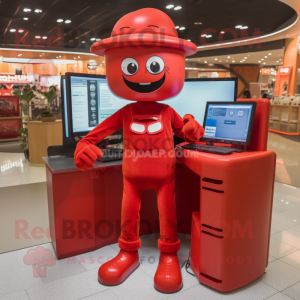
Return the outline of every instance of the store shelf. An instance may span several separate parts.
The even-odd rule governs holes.
[[[12,116],[10,117],[0,117],[0,120],[17,119],[23,119],[27,117],[17,116]]]
[[[14,141],[18,141],[20,139],[18,138],[8,138],[6,139],[0,139],[0,142]]]
[[[271,104],[270,116],[269,123],[269,130],[272,131],[279,133],[293,135],[299,135],[300,129],[300,106],[298,105],[287,105],[275,104]],[[273,118],[275,118],[278,120],[273,120]]]

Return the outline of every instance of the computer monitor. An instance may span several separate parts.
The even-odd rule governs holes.
[[[68,147],[72,147],[72,148],[76,147],[77,142],[70,136],[69,131],[69,120],[68,113],[70,109],[69,108],[69,104],[67,100],[66,84],[66,80],[65,75],[61,76],[61,85],[60,83],[61,91],[61,98],[62,116],[63,136],[63,146]]]
[[[250,144],[252,129],[256,106],[256,102],[236,102],[232,103],[228,102],[208,102],[206,106],[205,116],[203,121],[205,133],[201,141],[246,145]]]
[[[238,78],[186,78],[185,81],[184,86],[182,90],[178,95],[173,98],[164,101],[163,103],[169,105],[182,117],[186,114],[192,114],[199,123],[203,126],[203,121],[207,102],[232,102],[236,101],[237,97],[237,92]]]
[[[110,90],[104,75],[98,75],[74,73],[66,73],[66,83],[70,109],[69,116],[69,132],[70,136],[84,136],[104,120],[126,105],[132,102],[115,96]]]
[[[73,73],[66,73],[66,87],[68,102],[68,128],[69,136],[84,136],[105,119],[124,106],[132,102],[115,96],[110,90],[104,75],[100,75]],[[207,101],[219,101],[234,102],[237,97],[237,78],[198,78],[196,79],[185,79],[185,83],[181,92],[176,96],[161,102],[169,105],[176,110],[179,115],[183,117],[186,114],[193,114],[196,120],[202,125]]]

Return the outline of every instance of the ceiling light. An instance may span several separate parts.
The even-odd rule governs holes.
[[[265,58],[268,58],[268,56],[265,56]]]
[[[278,63],[279,63],[279,61],[275,61]]]
[[[175,26],[175,29],[177,29],[181,26]]]
[[[26,17],[24,17],[23,20],[28,20],[28,18]]]
[[[208,38],[212,37],[212,35],[206,35],[206,38]]]
[[[230,56],[226,57],[229,58],[230,58]]]
[[[57,22],[61,23],[62,21],[63,23],[63,19],[57,19]]]
[[[240,28],[241,30],[244,29],[248,29],[248,26],[244,26]]]
[[[238,26],[235,26],[235,28],[242,28],[244,26],[240,25],[236,25]]]
[[[202,34],[201,37],[206,37],[206,34]]]
[[[105,63],[105,61],[102,61],[102,63]]]
[[[101,39],[102,38],[97,38],[96,41],[100,41]]]
[[[58,59],[58,55],[56,58]]]
[[[191,42],[191,39],[187,39],[187,41]]]
[[[221,60],[218,61],[221,62]]]
[[[272,55],[272,53],[267,54],[270,55]]]
[[[261,61],[257,61],[260,63],[261,63]]]
[[[66,20],[65,22],[66,24],[71,23],[71,20]]]
[[[263,64],[265,65],[267,63],[264,62]]]
[[[92,41],[97,40],[94,38],[89,39]]]
[[[243,61],[240,61],[241,64]]]
[[[204,62],[207,63],[207,61]]]
[[[173,8],[175,6],[171,4],[169,5],[167,5],[166,8],[169,9]]]
[[[42,39],[47,39],[47,36],[43,36]]]
[[[61,56],[58,57],[61,58]]]
[[[32,10],[28,8],[24,8],[23,11],[26,12],[30,12]]]
[[[15,29],[10,29],[10,32],[15,32],[17,30]]]
[[[35,36],[36,39],[40,39],[42,37],[40,36]]]
[[[43,11],[40,9],[35,9],[34,12],[37,13],[41,13]]]
[[[203,23],[201,22],[196,22],[193,24],[197,25],[201,25]]]
[[[21,33],[25,31],[23,29],[19,29],[18,32]]]
[[[278,60],[281,61],[281,59]]]
[[[42,55],[38,55],[41,57],[42,57]]]
[[[80,58],[80,56],[77,57]]]
[[[218,60],[216,57],[215,60]]]
[[[223,34],[226,32],[222,31],[219,33]]]
[[[263,61],[265,59],[260,59]]]
[[[76,59],[76,57],[73,58]]]
[[[244,57],[244,59],[247,59],[247,57]]]
[[[175,9],[173,10],[179,10],[183,8],[181,6],[177,6],[173,8]]]
[[[184,30],[186,28],[184,27],[180,27],[179,30]]]
[[[85,43],[85,41],[82,41],[82,43]]]
[[[22,56],[22,54],[18,54],[18,56]]]
[[[232,63],[235,63],[235,61],[232,61]]]

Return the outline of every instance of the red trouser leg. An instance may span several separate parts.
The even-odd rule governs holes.
[[[142,190],[138,188],[131,183],[125,178],[123,178],[124,185],[123,190],[122,208],[121,219],[121,235],[118,241],[120,248],[127,251],[133,251],[139,249],[141,245],[141,242],[139,236],[139,231],[140,207]]]
[[[178,239],[177,228],[176,206],[175,197],[175,179],[173,178],[167,182],[157,190],[157,197],[159,213],[160,227],[160,238],[158,241],[158,247],[162,252],[169,253],[174,253],[180,250],[180,240]]]
[[[165,253],[176,253],[180,248],[180,240],[178,239],[177,232],[176,206],[175,201],[175,179],[171,179],[164,184],[164,185],[157,189],[157,197],[159,213],[161,238],[158,241],[158,248]],[[124,250],[129,251],[133,251],[139,249],[141,245],[139,235],[139,221],[140,217],[139,213],[141,202],[141,195],[143,190],[137,187],[124,178],[124,187],[122,205],[122,211],[121,222],[122,226],[121,231],[121,236],[119,239],[119,247]]]

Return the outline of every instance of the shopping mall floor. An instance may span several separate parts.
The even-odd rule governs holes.
[[[99,284],[97,280],[97,270],[101,264],[117,254],[119,249],[117,243],[94,251],[68,259],[56,260],[53,266],[49,264],[45,269],[37,269],[34,273],[34,266],[25,264],[24,259],[29,249],[36,249],[36,246],[0,254],[0,300],[28,300],[53,299],[57,300],[80,299],[94,300],[99,299],[191,299],[263,299],[277,300],[300,299],[300,176],[298,176],[300,159],[300,143],[286,138],[274,133],[269,133],[268,148],[277,152],[277,163],[276,180],[284,183],[275,182],[271,238],[270,242],[269,263],[265,274],[253,282],[244,287],[228,293],[221,293],[199,283],[197,279],[188,273],[182,267],[183,289],[175,294],[163,294],[156,291],[153,286],[153,279],[157,266],[159,254],[157,247],[157,235],[142,236],[142,246],[139,252],[141,260],[140,267],[121,285],[110,287]],[[44,168],[32,170],[30,166],[23,163],[22,168],[23,177],[18,174],[18,166],[0,173],[0,181],[5,182],[3,179],[14,181],[13,185],[42,184],[46,176],[41,176]],[[189,236],[181,234],[181,249],[178,255],[182,263],[188,258],[190,243]],[[50,250],[55,258],[54,250],[51,243],[45,243],[40,246]],[[10,154],[10,160],[19,158],[19,154]],[[8,155],[2,152],[0,158],[8,159]],[[0,228],[1,237],[4,231]]]

